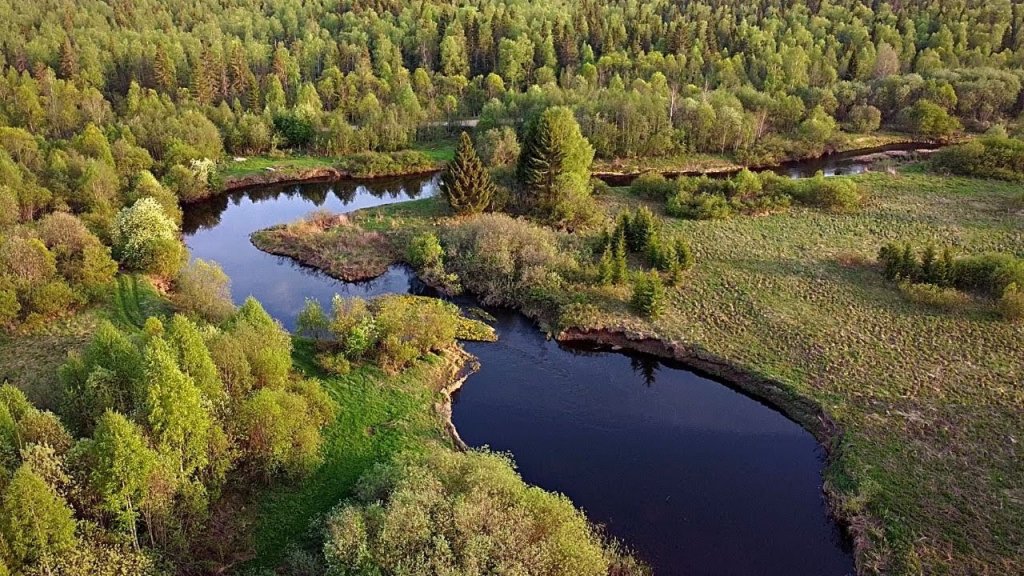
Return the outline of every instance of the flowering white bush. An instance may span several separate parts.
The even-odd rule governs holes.
[[[180,245],[177,239],[177,226],[173,220],[166,215],[161,206],[155,199],[147,197],[138,200],[130,207],[122,209],[115,219],[113,231],[113,242],[116,257],[127,267],[137,270],[153,272],[164,272],[169,262],[180,256]]]

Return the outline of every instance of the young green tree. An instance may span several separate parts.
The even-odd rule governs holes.
[[[119,524],[131,534],[133,546],[138,550],[139,544],[137,525],[140,506],[146,495],[151,472],[157,461],[157,455],[150,447],[138,426],[119,413],[108,410],[99,420],[87,449],[92,466],[89,475],[89,485],[99,498],[103,509],[114,516]]]
[[[140,199],[130,207],[121,210],[114,223],[113,235],[114,254],[123,264],[132,269],[171,277],[180,268],[183,252],[183,248],[177,237],[177,225],[166,215],[158,202],[152,198],[147,197]]]
[[[594,155],[594,150],[583,135],[571,110],[563,106],[547,108],[532,120],[528,126],[517,168],[517,175],[524,188],[525,204],[546,218],[560,225],[571,225],[582,223],[592,217],[594,211],[590,182],[590,168]]]
[[[646,273],[639,274],[634,281],[631,304],[636,311],[644,316],[654,319],[658,317],[664,309],[665,290],[661,279],[656,271],[652,270]]]
[[[149,385],[147,393],[146,416],[158,449],[172,458],[180,475],[185,478],[209,463],[208,450],[212,429],[215,424],[202,399],[202,393],[193,380],[179,369],[172,351],[163,338],[156,336],[150,340],[145,352],[146,365],[145,378]]]
[[[463,131],[453,160],[442,176],[439,188],[445,199],[457,214],[470,214],[482,212],[489,204],[494,193],[494,186],[486,169],[477,154],[469,135]]]
[[[45,566],[52,562],[54,557],[74,546],[76,523],[71,509],[65,500],[28,465],[22,465],[15,472],[7,486],[0,504],[0,532],[3,536],[12,567],[16,569],[38,562]]]

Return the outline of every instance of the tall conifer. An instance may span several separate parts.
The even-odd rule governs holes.
[[[454,159],[448,166],[440,181],[440,191],[454,211],[460,214],[480,213],[488,206],[494,193],[494,186],[489,174],[477,154],[467,133],[463,131]]]

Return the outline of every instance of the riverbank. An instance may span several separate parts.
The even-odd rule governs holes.
[[[378,152],[364,152],[338,157],[307,155],[290,155],[229,158],[222,163],[211,179],[215,185],[209,195],[190,200],[197,203],[216,195],[252,187],[349,179],[369,179],[414,176],[432,173],[441,170],[454,155],[455,140],[445,139],[418,144],[407,150],[386,153]]]
[[[884,132],[864,135],[850,134],[839,144],[823,149],[819,155],[786,156],[767,162],[740,162],[730,155],[702,154],[690,154],[671,156],[632,158],[620,158],[608,160],[596,159],[593,167],[594,177],[607,180],[614,179],[617,184],[624,179],[633,178],[647,172],[657,172],[667,176],[735,173],[745,168],[757,171],[792,163],[811,161],[838,155],[843,156],[874,153],[891,147],[905,147],[934,148],[941,143],[921,139],[911,134],[892,132]]]
[[[352,493],[360,477],[375,464],[388,461],[397,454],[407,451],[419,451],[427,443],[440,442],[458,449],[459,444],[449,433],[450,396],[455,385],[469,375],[473,367],[473,357],[458,346],[418,360],[410,367],[396,374],[389,374],[371,365],[358,365],[345,375],[329,375],[317,366],[313,342],[295,337],[294,358],[296,367],[307,376],[317,378],[342,409],[337,419],[324,430],[324,464],[299,485],[283,485],[269,491],[257,502],[259,513],[253,537],[254,565],[268,567],[279,566],[289,550],[311,537],[310,530],[313,520],[331,509]]]
[[[912,169],[897,176],[871,173],[854,178],[870,198],[861,214],[840,216],[804,209],[763,217],[699,222],[662,218],[665,227],[688,237],[698,261],[681,286],[669,290],[667,312],[654,322],[642,319],[630,312],[628,287],[566,283],[562,289],[574,304],[561,317],[563,339],[583,338],[675,357],[679,350],[697,350],[714,364],[703,368],[758,396],[771,382],[779,390],[759,395],[803,424],[832,447],[825,485],[837,516],[847,520],[855,537],[859,573],[913,573],[917,565],[930,572],[1020,571],[1022,513],[1013,503],[1024,487],[1016,444],[1008,440],[1024,427],[1024,396],[1019,387],[1024,362],[1019,353],[1024,327],[996,320],[981,307],[942,313],[908,301],[873,266],[878,247],[888,241],[952,241],[963,254],[1020,248],[1021,214],[1012,207],[1019,193],[1014,185],[936,176]],[[442,231],[447,224],[436,219],[436,199],[356,213],[353,220],[366,231],[386,233],[424,225]],[[645,202],[620,189],[599,199],[609,216]],[[577,251],[581,242],[563,237],[563,249]]]

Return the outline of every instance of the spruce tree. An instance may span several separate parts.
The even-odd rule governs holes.
[[[494,193],[494,186],[489,174],[477,154],[468,133],[462,132],[454,159],[448,166],[441,179],[440,190],[445,199],[457,214],[469,214],[481,212],[488,206]]]
[[[625,236],[620,232],[615,238],[614,261],[613,266],[612,279],[614,283],[619,283],[625,280],[628,272]]]
[[[615,267],[611,249],[609,245],[606,245],[599,262],[598,271],[600,281],[602,285],[612,284],[615,276]]]

